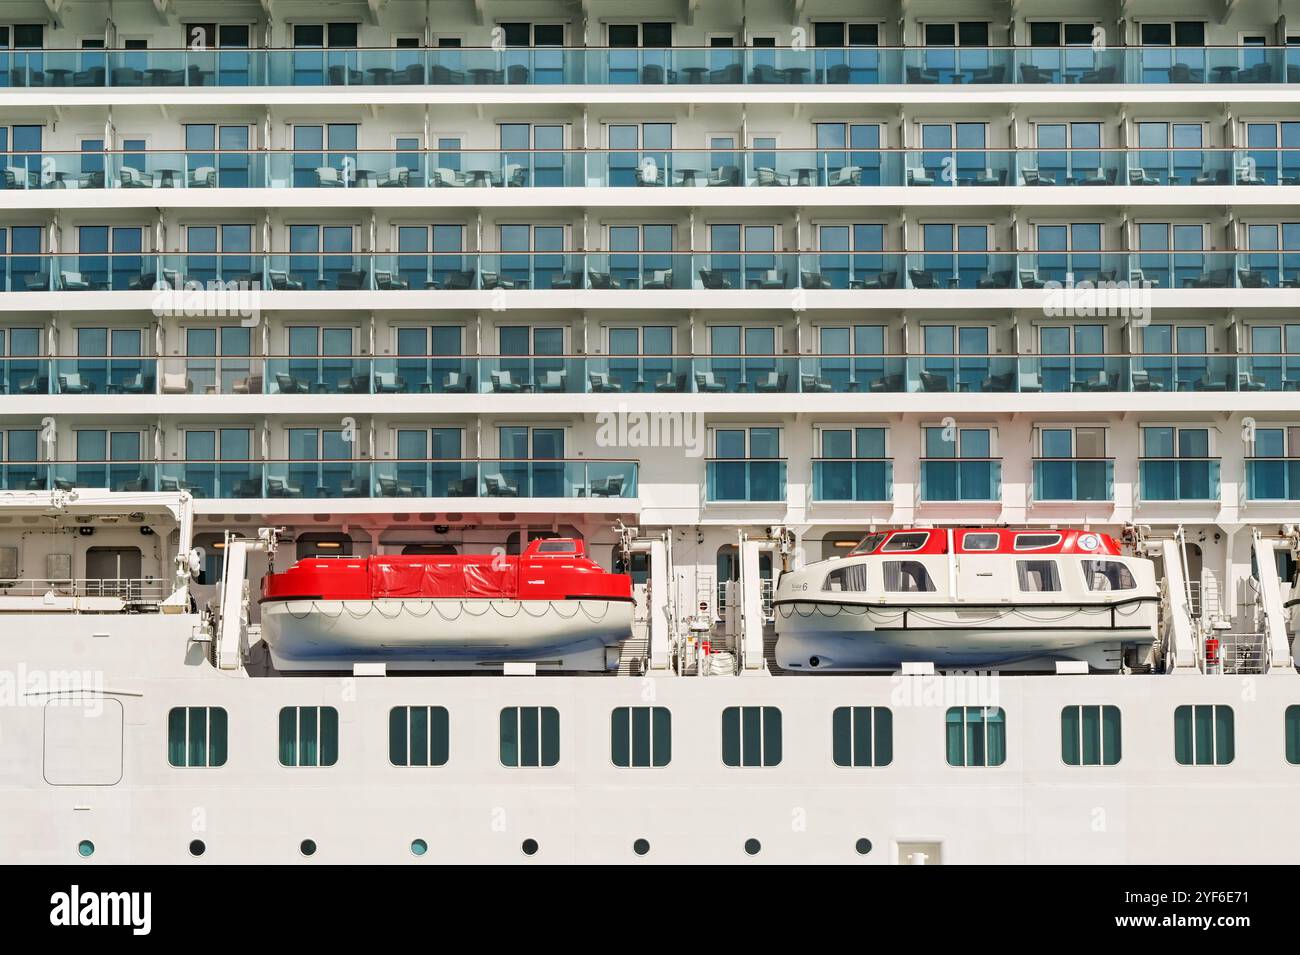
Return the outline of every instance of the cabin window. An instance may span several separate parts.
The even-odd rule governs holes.
[[[611,758],[615,766],[625,768],[662,767],[669,764],[671,757],[671,712],[666,707],[654,706],[614,708],[611,713]]]
[[[833,759],[836,766],[845,767],[884,767],[892,763],[892,711],[886,707],[845,707],[836,707],[833,713],[832,721],[833,739]]]
[[[885,590],[889,592],[935,592],[936,588],[924,565],[915,561],[885,561],[883,566]]]
[[[218,707],[176,707],[169,710],[168,725],[168,761],[172,767],[218,767],[225,764],[227,756],[228,730],[228,719],[226,709]]]
[[[1300,706],[1293,705],[1286,708],[1284,716],[1285,749],[1287,762],[1293,765],[1300,765]]]
[[[724,765],[734,767],[769,767],[779,765],[782,757],[782,717],[780,709],[775,707],[734,706],[725,708],[722,715],[722,752]]]
[[[851,552],[850,556],[873,553],[880,545],[887,535],[881,534],[871,534],[863,538],[859,544]]]
[[[1016,550],[1035,550],[1055,546],[1060,543],[1062,538],[1060,534],[1016,534],[1014,545]]]
[[[338,757],[338,713],[335,707],[284,707],[279,712],[279,758],[282,765],[288,767],[325,767],[335,765]]]
[[[1063,708],[1061,716],[1062,761],[1071,766],[1117,765],[1121,756],[1121,716],[1118,707],[1107,705],[1071,705]]]
[[[828,574],[823,585],[823,591],[842,592],[862,592],[867,590],[867,569],[865,564],[859,563],[836,569]]]
[[[883,547],[883,551],[890,552],[902,552],[919,550],[925,546],[931,535],[927,532],[913,533],[894,534]]]
[[[1022,592],[1055,592],[1061,590],[1061,586],[1056,562],[1052,560],[1030,560],[1017,562],[1019,581],[1019,587]]]
[[[963,767],[992,767],[1002,765],[1006,758],[1006,730],[1005,711],[999,707],[953,707],[948,709],[946,716],[946,745],[947,761],[950,766]]]
[[[545,541],[540,544],[537,553],[546,553],[550,554],[559,553],[564,553],[571,554],[576,552],[576,545],[574,541],[568,540],[556,540],[554,541]]]
[[[1102,560],[1088,560],[1083,562],[1083,573],[1089,589],[1095,591],[1124,590],[1135,589],[1137,585],[1129,568],[1121,562]]]
[[[389,759],[393,766],[441,766],[447,764],[449,749],[449,718],[447,709],[440,706],[399,706],[390,709],[389,724]]]
[[[1000,537],[997,533],[968,533],[963,536],[962,546],[965,551],[995,551],[999,547]]]
[[[1223,705],[1184,705],[1176,708],[1174,716],[1175,742],[1175,757],[1178,765],[1225,765],[1231,763],[1234,757],[1234,716],[1232,707]]]
[[[500,717],[500,761],[505,767],[549,767],[558,764],[560,750],[559,715],[555,707],[503,707]]]

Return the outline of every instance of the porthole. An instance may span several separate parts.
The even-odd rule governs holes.
[[[196,857],[201,856],[206,852],[206,846],[203,840],[196,839],[189,842],[189,851],[191,855]]]
[[[84,858],[89,858],[95,853],[95,846],[93,842],[89,840],[81,840],[78,845],[77,849],[80,856]]]
[[[755,838],[751,838],[746,840],[744,847],[745,852],[749,855],[757,855],[761,850],[761,844],[759,840]]]
[[[645,856],[650,851],[650,846],[649,841],[643,838],[637,838],[633,844],[633,852],[639,856]]]
[[[539,849],[539,844],[535,839],[529,838],[523,841],[521,847],[522,850],[525,855],[530,856],[535,855]]]
[[[866,838],[860,838],[856,841],[855,846],[856,852],[861,855],[866,855],[870,853],[872,849],[872,842]]]
[[[304,839],[300,844],[300,850],[302,855],[310,857],[316,853],[317,849],[316,843],[311,839]]]
[[[410,847],[411,852],[415,857],[420,857],[426,854],[428,846],[425,840],[417,838],[412,841]]]

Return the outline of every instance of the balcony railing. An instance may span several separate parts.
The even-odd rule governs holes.
[[[731,188],[736,187],[901,187],[926,188],[1012,186],[1243,186],[1300,184],[1300,148],[1222,149],[845,149],[824,150],[424,150],[270,151],[266,150],[21,152],[0,153],[3,189],[105,189],[321,188],[338,189],[629,187]]]
[[[858,458],[847,459],[825,458],[814,458],[812,498],[813,502],[882,502],[892,500],[892,459]]]
[[[724,459],[713,458],[706,461],[706,500],[711,503],[744,502],[779,502],[786,500],[786,460],[777,458]]]
[[[1220,460],[1216,458],[1193,458],[1187,457],[1171,458],[1145,457],[1139,459],[1140,477],[1140,497],[1143,502],[1216,501],[1220,498]]]
[[[545,86],[582,84],[655,86],[926,85],[1110,85],[1120,83],[1199,85],[1300,83],[1300,56],[1294,47],[1231,46],[1217,47],[856,47],[842,48],[600,48],[586,47],[386,49],[382,48],[283,49],[7,50],[0,54],[0,86],[48,88],[407,86]]]
[[[951,458],[924,458],[920,459],[921,467],[920,501],[925,502],[990,502],[999,500],[1001,496],[1001,459],[991,458],[955,457]]]
[[[1248,501],[1300,501],[1300,458],[1292,457],[1253,457],[1246,459],[1246,497]]]
[[[875,355],[745,355],[464,355],[120,356],[18,357],[0,360],[0,395],[175,395],[498,394],[860,394],[946,393],[977,394],[1232,392],[1288,392],[1300,390],[1300,354],[993,355],[989,354]]]
[[[1068,288],[1087,282],[1110,308],[1136,307],[1132,297],[1151,289],[1300,289],[1300,250],[1275,251],[1023,252],[690,252],[270,253],[135,253],[27,254],[0,256],[0,291],[22,292],[153,291],[160,287],[250,293],[256,290],[280,291],[669,290],[726,291],[909,289],[967,291],[1041,290],[1050,295],[1083,294]]]
[[[1061,502],[1068,501],[1091,502],[1106,502],[1114,500],[1113,486],[1114,458],[1036,458],[1033,462],[1033,500],[1041,502]]]
[[[32,490],[102,488],[120,492],[185,490],[197,497],[221,499],[316,498],[423,498],[428,497],[503,498],[636,498],[639,462],[624,459],[542,460],[491,459],[333,460],[244,461],[222,460],[152,462],[146,461],[0,462],[0,490]]]

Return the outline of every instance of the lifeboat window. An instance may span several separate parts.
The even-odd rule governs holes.
[[[338,710],[333,707],[284,707],[279,712],[279,756],[281,764],[288,767],[323,767],[335,765],[338,757]]]
[[[884,561],[884,582],[886,592],[935,592],[936,588],[924,565],[915,561]]]
[[[858,563],[852,565],[835,569],[828,574],[823,585],[823,591],[842,592],[863,592],[867,590],[867,581],[866,564]]]
[[[1095,591],[1126,590],[1135,589],[1137,585],[1129,568],[1121,562],[1108,560],[1085,560],[1083,564],[1084,575],[1089,589]]]
[[[448,760],[449,740],[449,718],[447,709],[440,706],[399,706],[390,709],[389,724],[389,758],[393,766],[444,766]]]
[[[671,713],[666,707],[658,706],[616,707],[611,714],[611,758],[614,765],[623,768],[663,767],[669,764],[671,757]]]
[[[1059,575],[1056,562],[1052,560],[1026,560],[1017,562],[1020,591],[1025,592],[1055,592],[1061,590]]]
[[[873,553],[880,545],[887,535],[880,533],[866,535],[851,552],[850,556]]]
[[[568,540],[555,540],[540,542],[537,553],[541,554],[554,553],[572,553],[576,552],[576,545],[574,541]]]
[[[888,552],[902,552],[919,550],[925,546],[930,536],[929,532],[916,532],[912,533],[901,533],[892,535],[881,550]]]
[[[1016,550],[1033,550],[1056,546],[1062,539],[1062,535],[1055,533],[1039,533],[1031,534],[1016,534],[1014,545]]]
[[[722,716],[722,750],[724,765],[734,767],[769,767],[778,765],[782,758],[782,715],[779,708],[763,706],[732,706],[724,709]]]
[[[511,767],[549,767],[558,764],[560,747],[559,726],[559,713],[555,707],[503,707],[500,716],[500,760],[503,765]]]
[[[998,549],[1000,541],[1000,535],[996,533],[966,533],[962,540],[962,548],[967,551],[993,551]]]

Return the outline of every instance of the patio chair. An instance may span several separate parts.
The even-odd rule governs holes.
[[[296,278],[290,277],[286,271],[269,270],[268,274],[272,290],[282,290],[286,291],[299,290],[304,290],[304,283]]]
[[[380,476],[376,478],[379,496],[392,498],[401,497],[415,497],[413,485],[406,481],[400,480],[394,477]]]
[[[119,183],[122,188],[151,188],[155,185],[153,176],[147,173],[125,165],[119,171]]]
[[[519,487],[517,483],[510,480],[500,473],[490,475],[484,474],[485,494],[490,497],[519,497]]]
[[[524,387],[520,384],[513,382],[509,371],[490,372],[491,391],[494,393],[520,393],[524,391]]]
[[[64,290],[89,290],[93,288],[92,284],[83,278],[80,272],[60,271],[60,288]]]
[[[344,186],[344,180],[340,174],[340,170],[332,167],[320,167],[315,169],[316,185],[320,187],[330,187],[335,188]]]
[[[800,388],[802,393],[830,393],[834,391],[833,384],[827,379],[819,376],[808,374],[804,374],[800,376]]]
[[[376,394],[392,394],[405,393],[409,390],[406,380],[394,372],[375,372],[374,377],[374,389]]]
[[[467,393],[471,390],[472,384],[472,378],[457,371],[453,371],[446,374],[443,379],[442,386],[443,393]]]
[[[774,371],[770,371],[765,373],[754,382],[754,389],[756,393],[785,393],[788,379],[787,374]]]
[[[1056,186],[1056,180],[1051,177],[1043,176],[1039,169],[1030,167],[1021,171],[1025,186]]]
[[[909,269],[908,274],[912,287],[918,289],[937,289],[939,286],[934,275],[931,271],[924,269]]]
[[[1142,167],[1135,167],[1128,170],[1128,177],[1129,185],[1137,186],[1160,185],[1160,180],[1147,175],[1145,171]]]
[[[375,177],[374,181],[377,188],[403,188],[410,185],[410,170],[400,166],[391,168]]]
[[[215,188],[217,180],[216,168],[208,166],[195,168],[188,177],[187,184],[188,188]]]
[[[830,289],[832,286],[830,279],[818,272],[808,271],[801,271],[801,287],[805,289]]]
[[[537,385],[537,392],[547,394],[565,393],[567,384],[567,373],[559,370],[547,370]]]
[[[80,373],[58,374],[59,392],[63,394],[89,394],[94,392],[93,383],[83,379]]]
[[[374,274],[376,288],[380,290],[409,290],[409,282],[404,278],[399,275],[395,276],[391,271],[383,270],[376,270]]]
[[[432,183],[435,187],[445,187],[462,188],[466,186],[466,182],[462,175],[458,172],[444,167],[440,167],[433,170],[431,175]]]
[[[590,484],[590,496],[608,498],[621,496],[625,482],[625,475],[617,474],[604,478],[597,478],[592,480]]]
[[[944,376],[925,371],[921,371],[919,374],[922,391],[934,393],[937,392],[949,392],[952,390],[948,379]]]
[[[673,270],[671,269],[653,271],[650,280],[643,283],[642,288],[647,290],[652,289],[668,289],[673,287]]]
[[[707,180],[707,185],[711,187],[732,187],[740,185],[741,171],[739,167],[734,165],[723,165],[712,171]]]
[[[836,171],[828,180],[828,186],[856,186],[861,185],[861,175],[862,171],[861,167],[855,166],[845,166]]]
[[[725,378],[717,377],[716,379],[713,372],[698,372],[694,375],[696,387],[696,391],[702,393],[724,393],[727,389]]]
[[[936,181],[922,166],[915,166],[906,168],[905,183],[909,186],[934,186]]]
[[[307,383],[288,373],[276,373],[275,377],[277,385],[277,391],[282,394],[309,394],[311,390]]]
[[[267,476],[266,481],[266,492],[268,497],[285,498],[301,498],[303,493],[301,488],[290,484],[283,478]]]
[[[611,381],[608,372],[590,372],[588,376],[590,389],[591,393],[617,393],[622,391],[622,387],[620,383]]]
[[[700,278],[704,288],[717,290],[730,289],[733,287],[724,272],[716,270],[707,270],[703,269],[699,271]]]

